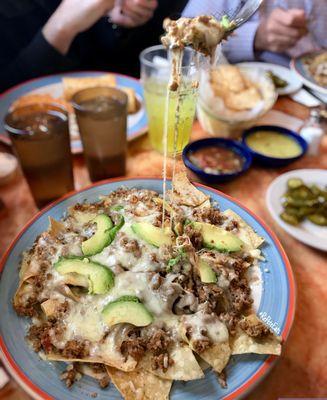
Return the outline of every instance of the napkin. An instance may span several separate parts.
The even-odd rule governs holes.
[[[257,120],[255,125],[275,125],[279,126],[298,132],[302,126],[304,122],[304,121],[298,118],[289,115],[280,111],[274,110],[270,110],[269,112],[259,119]]]

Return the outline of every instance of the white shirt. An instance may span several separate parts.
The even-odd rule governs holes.
[[[246,23],[236,30],[234,34],[223,45],[223,51],[227,58],[232,62],[237,62],[253,60],[259,60],[288,65],[290,57],[320,48],[327,48],[327,0],[265,0],[260,10]],[[300,40],[292,50],[284,54],[265,51],[258,53],[254,53],[254,39],[261,18],[268,16],[276,6],[284,9],[297,8],[304,9],[307,17],[310,34]],[[219,18],[225,14],[229,15],[233,17],[240,6],[246,2],[246,0],[190,0],[183,12],[183,16],[190,17],[206,14],[213,15]]]

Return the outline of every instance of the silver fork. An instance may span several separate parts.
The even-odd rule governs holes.
[[[236,10],[230,11],[232,10],[222,12],[218,14],[213,15],[219,20],[223,15],[227,15],[227,16],[232,23],[229,28],[226,29],[227,32],[231,32],[238,28],[243,24],[249,20],[252,16],[259,8],[263,1],[264,0],[246,0],[248,1],[242,0]]]

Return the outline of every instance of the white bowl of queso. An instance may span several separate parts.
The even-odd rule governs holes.
[[[278,167],[286,165],[302,157],[307,150],[307,142],[299,135],[297,133],[283,127],[266,125],[264,126],[257,126],[249,129],[244,132],[242,141],[244,146],[249,150],[255,160],[260,163],[270,167]]]

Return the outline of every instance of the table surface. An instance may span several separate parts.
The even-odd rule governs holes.
[[[316,157],[307,156],[285,168],[273,169],[265,169],[254,165],[244,176],[233,182],[219,186],[218,189],[236,198],[264,220],[275,231],[286,251],[293,269],[297,286],[297,303],[295,320],[290,336],[276,365],[269,375],[247,398],[257,400],[274,400],[280,397],[327,397],[327,320],[326,315],[327,291],[325,286],[327,281],[327,259],[326,254],[305,245],[292,238],[273,221],[265,205],[265,193],[272,180],[285,171],[302,168],[320,168],[327,169],[327,136],[324,136],[320,155]],[[13,182],[0,188],[0,197],[5,204],[5,208],[0,214],[0,248],[2,253],[22,227],[37,211],[34,205],[26,183],[20,173]],[[160,176],[162,168],[162,156],[151,149],[147,135],[136,140],[129,145],[127,167],[127,176]],[[308,115],[309,110],[287,98],[280,98],[273,108],[304,120]],[[0,400],[28,400],[29,396],[24,393],[12,379],[7,386],[0,391]],[[82,156],[74,156],[75,185],[78,190],[88,184],[89,180]],[[195,124],[192,135],[192,140],[207,136],[201,129],[199,125]]]

